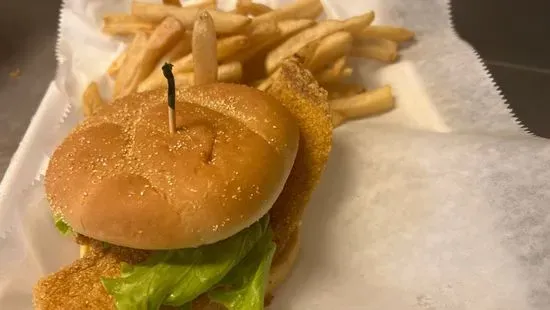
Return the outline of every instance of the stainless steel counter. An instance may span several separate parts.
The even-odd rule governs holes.
[[[55,73],[55,62],[54,49],[56,37],[57,18],[61,0],[42,0],[38,1],[28,0],[2,0],[0,4],[0,178],[2,177],[41,99]]]

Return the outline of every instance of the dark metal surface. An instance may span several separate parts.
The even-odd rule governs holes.
[[[0,4],[0,178],[2,177],[9,163],[11,157],[15,151],[45,91],[55,72],[55,63],[54,48],[55,44],[58,13],[61,0],[19,0],[15,1],[3,0]]]
[[[537,135],[550,138],[550,71],[550,19],[547,14],[550,10],[550,0],[529,0],[525,1],[503,0],[452,0],[452,10],[455,27],[459,34],[479,52],[517,117],[530,131]]]
[[[550,10],[550,0],[515,1],[511,0],[452,0],[454,21],[460,35],[478,50],[488,66],[516,114],[525,125],[536,134],[550,138],[550,123],[547,119],[550,113],[550,19],[547,15]],[[61,0],[23,0],[11,1],[5,0],[0,2],[0,178],[2,176],[28,125],[30,120],[55,72],[55,62],[54,51],[58,13]],[[18,69],[21,75],[15,76]]]

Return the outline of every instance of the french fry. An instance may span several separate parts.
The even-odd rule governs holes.
[[[352,17],[344,21],[344,25],[343,30],[345,30],[349,32],[353,35],[355,36],[367,27],[372,23],[375,17],[374,11],[370,11],[364,14]]]
[[[167,86],[161,68],[163,60],[172,62],[176,85],[183,87],[217,81],[244,83],[263,91],[273,91],[278,76],[281,72],[280,65],[290,57],[314,74],[315,80],[327,90],[334,128],[352,119],[364,117],[389,110],[395,105],[389,85],[369,92],[361,85],[342,81],[354,72],[347,64],[347,57],[360,57],[392,62],[397,58],[398,43],[412,39],[415,33],[405,28],[371,24],[374,19],[374,12],[369,12],[344,20],[328,20],[316,22],[316,17],[322,13],[321,0],[297,0],[276,10],[249,0],[237,0],[235,10],[231,12],[216,11],[216,0],[189,3],[179,0],[163,0],[163,5],[132,1],[131,14],[110,14],[105,17],[104,31],[109,34],[122,35],[135,34],[132,44],[114,60],[108,70],[109,75],[116,76],[114,94],[116,98],[137,90],[141,92]],[[169,32],[161,32],[159,27],[169,19],[178,20],[182,29],[176,39],[169,41]],[[203,11],[210,15],[210,23],[196,16]],[[90,86],[88,92],[96,91],[89,98],[99,97],[96,86]]]
[[[163,4],[167,5],[171,5],[179,7],[181,7],[181,2],[178,0],[162,0]]]
[[[369,40],[362,41],[361,44],[353,47],[350,53],[351,56],[358,57],[374,59],[384,62],[388,62],[389,63],[394,62],[397,58],[397,52],[398,44],[394,41],[389,40],[385,39],[367,39]]]
[[[251,51],[245,51],[242,57],[243,61],[246,61],[258,55],[261,57],[265,57],[265,53],[273,48],[296,33],[312,26],[316,23],[312,20],[304,19],[299,19],[297,20],[286,20],[278,22],[277,26],[279,30],[277,34],[270,35],[267,33],[263,34],[268,38],[262,39],[260,36],[254,41],[267,40],[261,43],[251,44]],[[254,32],[258,32],[264,25],[272,25],[272,22],[267,22],[256,27],[250,36],[254,37]],[[264,61],[261,58],[262,66]],[[257,59],[254,63],[259,62]]]
[[[258,3],[254,3],[250,0],[239,0],[241,1],[237,1],[235,12],[238,14],[246,15],[259,16],[270,12],[273,11],[269,6],[262,4]]]
[[[358,33],[356,36],[357,39],[385,39],[394,41],[398,42],[402,42],[410,40],[414,38],[415,33],[405,28],[388,26],[382,25],[372,25],[367,27]]]
[[[283,38],[286,38],[314,25],[315,25],[315,21],[310,19],[294,19],[290,20],[287,20],[281,21],[277,24]]]
[[[147,40],[146,38],[146,43],[138,46],[132,46],[134,49],[129,49],[125,60],[119,71],[115,83],[114,92],[115,98],[121,97],[129,94],[137,90],[138,86],[151,72],[155,67],[162,56],[166,54],[176,43],[178,39],[184,35],[185,30],[179,21],[172,17],[167,17],[162,22],[155,30]]]
[[[176,7],[159,4],[136,2],[132,2],[132,14],[146,20],[157,22],[168,16],[172,16],[178,19],[184,27],[189,29],[193,26],[196,16],[202,8],[197,6]],[[250,19],[248,17],[237,14],[213,10],[208,10],[208,12],[212,17],[214,24],[217,33],[235,33],[245,28],[250,23]]]
[[[341,21],[329,20],[320,22],[315,26],[308,28],[303,31],[298,33],[290,38],[270,52],[267,56],[265,64],[267,73],[273,72],[283,60],[296,53],[307,44],[339,31],[345,30],[353,33],[369,25],[374,18],[374,14],[372,11],[349,19],[345,21]]]
[[[240,35],[239,35],[219,39],[216,46],[216,54],[218,63],[221,63],[247,47],[249,41],[247,37],[248,36]],[[138,92],[155,89],[161,86],[165,83],[165,79],[161,71],[156,70],[152,72],[138,87]],[[178,73],[191,72],[193,69],[193,54],[189,54],[171,63],[173,66],[172,70],[174,74]]]
[[[338,127],[343,124],[346,120],[344,116],[340,113],[336,111],[331,110],[331,114],[332,122],[334,128]]]
[[[103,17],[103,23],[102,32],[111,35],[132,35],[138,32],[150,33],[154,30],[156,26],[155,22],[148,21],[133,15],[123,14],[110,14]]]
[[[268,80],[268,78],[261,78],[263,79],[259,79],[254,81],[249,82],[248,85],[252,87],[258,88]]]
[[[276,80],[279,76],[281,71],[282,70],[278,69],[268,77],[266,79],[260,80],[255,82],[255,87],[260,90],[265,92],[266,91],[270,88],[274,80]]]
[[[162,57],[162,61],[160,61],[152,72],[149,76],[157,72],[159,73],[162,72],[162,67],[164,64],[164,62],[172,62],[190,53],[191,53],[191,34],[187,32],[178,41],[174,47]],[[139,85],[138,88],[139,90]]]
[[[306,64],[306,63],[310,62],[313,57],[315,52],[317,49],[319,45],[319,41],[313,41],[308,44],[302,48],[295,54],[293,55],[296,57],[296,61],[302,65]]]
[[[352,73],[352,69],[347,67],[346,66],[347,60],[346,55],[338,59],[333,63],[329,67],[315,75],[315,77],[320,84],[325,84],[337,82],[343,78],[350,76]]]
[[[338,114],[345,120],[361,118],[378,114],[388,111],[394,108],[395,105],[391,87],[389,86],[385,86],[374,90],[366,92],[350,97],[333,100],[329,102],[332,111],[336,112]]]
[[[344,78],[350,77],[353,73],[353,69],[349,67],[344,68],[341,72],[341,76],[339,77]]]
[[[217,76],[218,82],[235,83],[240,82],[242,78],[242,67],[241,63],[237,62],[233,62],[218,66]],[[188,86],[195,85],[195,74],[192,72],[188,72],[184,73],[179,73],[174,75],[177,88],[178,87],[183,87]]]
[[[321,22],[315,26],[308,28],[303,31],[296,34],[268,53],[265,62],[267,72],[270,73],[274,71],[283,60],[290,56],[295,54],[308,44],[332,33],[341,30],[343,27],[343,23],[336,21],[329,21],[331,20]]]
[[[191,51],[191,37],[192,39],[191,33],[185,32],[182,36],[173,47],[172,49],[165,54],[163,58],[164,58],[168,61],[173,61],[182,57],[190,53]]]
[[[148,39],[147,33],[137,32],[125,53],[126,54],[117,74],[113,91],[113,96],[116,97],[120,94],[132,92],[131,91],[124,88],[130,87],[136,73],[139,69],[140,64],[146,52]]]
[[[315,25],[315,21],[306,19],[300,19],[296,20],[285,20],[277,23],[280,32],[278,36],[274,36],[269,39],[269,43],[265,44],[261,44],[259,51],[256,51],[244,52],[248,55],[243,55],[243,78],[245,82],[251,82],[266,76],[265,63],[266,54],[290,37],[299,32]],[[249,57],[250,54],[254,54],[255,56]],[[255,27],[260,29],[260,26]],[[252,49],[256,49],[253,46]]]
[[[256,87],[257,89],[265,92],[270,86],[272,84],[272,80],[268,78],[260,81],[258,82],[260,82]]]
[[[327,90],[329,96],[328,99],[330,100],[344,98],[356,95],[364,92],[367,90],[362,84],[334,82],[336,83],[330,83],[321,85]]]
[[[93,82],[88,85],[83,94],[82,100],[83,102],[83,110],[86,117],[90,116],[96,113],[98,109],[99,109],[105,104],[100,94],[99,89],[97,83]]]
[[[353,38],[349,32],[341,31],[332,34],[321,39],[311,58],[305,63],[305,67],[309,69],[311,72],[315,72],[322,68],[326,64],[334,61],[339,58],[348,54],[352,47]]]
[[[194,81],[195,85],[214,83],[217,81],[217,66],[218,68],[216,45],[216,34],[212,18],[207,11],[202,11],[198,15],[193,28],[192,39],[192,54],[194,62],[194,72],[195,76]]]
[[[257,26],[256,28],[251,31],[249,35],[250,41],[248,48],[240,52],[235,54],[227,60],[229,61],[234,61],[245,62],[253,57],[262,50],[269,45],[273,43],[281,38],[281,33],[277,24],[273,22],[269,22]]]
[[[181,6],[185,8],[194,7],[196,7],[202,9],[216,9],[217,5],[217,0],[204,0],[192,2],[184,0],[183,2],[184,2]]]
[[[125,59],[127,55],[127,49],[119,54],[111,64],[107,70],[107,73],[112,77],[116,77],[120,68],[125,60]]]
[[[293,19],[309,19],[314,20],[322,13],[323,9],[320,0],[298,0],[278,9],[272,11],[258,16],[252,19],[251,24],[253,27],[265,22],[272,21],[276,22],[284,20]]]

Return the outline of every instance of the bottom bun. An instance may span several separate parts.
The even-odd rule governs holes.
[[[276,260],[272,262],[268,283],[266,290],[266,300],[269,300],[275,289],[279,287],[287,278],[292,270],[299,253],[300,245],[300,227],[292,233],[291,237],[286,246]],[[202,296],[193,303],[193,310],[227,310],[224,306],[218,303],[210,302],[206,296]]]
[[[298,256],[299,251],[300,247],[300,228],[298,227],[292,234],[290,238],[285,247],[278,257],[272,263],[267,289],[267,294],[272,294],[274,290],[282,284],[286,279],[290,273],[293,267]]]

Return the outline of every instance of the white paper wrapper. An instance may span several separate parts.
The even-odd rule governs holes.
[[[550,199],[550,146],[547,141],[529,136],[518,126],[474,51],[457,37],[452,28],[447,1],[372,0],[356,1],[324,0],[328,17],[349,17],[373,8],[377,13],[377,22],[405,26],[418,32],[417,41],[402,52],[402,61],[389,67],[363,61],[356,67],[357,77],[371,87],[389,83],[394,87],[398,105],[395,111],[376,118],[347,124],[335,131],[334,148],[326,173],[306,213],[303,228],[303,248],[294,272],[276,296],[271,309],[548,309],[550,305],[550,247],[546,241],[550,234],[550,218],[546,202]],[[102,74],[124,44],[99,33],[102,12],[127,9],[128,1],[102,0],[70,0],[61,9],[60,41],[58,46],[59,70],[28,130],[0,187],[0,303],[2,309],[31,309],[32,284],[40,277],[76,259],[77,246],[56,232],[49,214],[40,177],[54,148],[81,119],[80,95],[88,82],[98,80],[107,92],[108,81]],[[219,1],[228,9],[231,1]],[[273,0],[271,6],[285,2]]]

